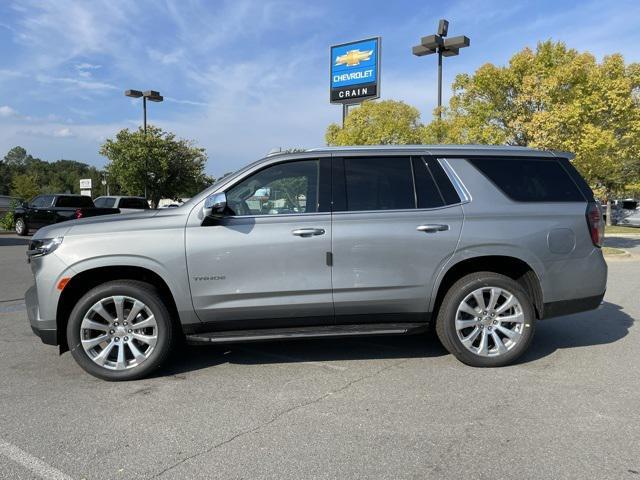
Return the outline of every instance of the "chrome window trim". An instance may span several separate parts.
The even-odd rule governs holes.
[[[437,158],[437,160],[445,172],[447,176],[452,183],[461,200],[458,204],[462,204],[469,203],[472,199],[471,195],[464,185],[459,177],[455,171],[448,162],[446,158]]]

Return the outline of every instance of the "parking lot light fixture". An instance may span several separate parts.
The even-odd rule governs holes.
[[[442,118],[442,57],[458,56],[460,49],[470,46],[470,39],[464,35],[448,38],[447,39],[449,23],[445,18],[439,21],[437,33],[422,37],[419,45],[412,47],[412,53],[416,56],[424,56],[438,53],[438,107],[437,111],[439,120]]]
[[[163,101],[163,96],[158,91],[148,90],[143,92],[138,90],[129,89],[125,91],[125,96],[133,98],[143,98],[143,130],[146,139],[147,129],[147,100],[158,103]],[[147,197],[148,160],[146,157],[145,160],[144,192],[145,200]]]

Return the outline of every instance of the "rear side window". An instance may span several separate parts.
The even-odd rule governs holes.
[[[512,200],[524,202],[584,202],[585,198],[570,176],[556,159],[542,159],[538,160],[515,158],[480,158],[470,160],[473,165],[487,177]]]
[[[411,209],[416,207],[410,158],[374,157],[344,158],[344,166],[346,193],[346,211],[355,211]]]
[[[115,202],[116,199],[112,197],[103,197],[95,200],[94,205],[95,203],[95,207],[100,208],[111,208],[114,206]]]
[[[122,198],[120,201],[119,208],[142,209],[147,209],[148,205],[144,199],[132,198]]]
[[[461,200],[451,182],[436,159],[418,157],[414,157],[413,162],[418,208],[432,208],[459,203]]]
[[[56,207],[77,208],[85,208],[94,206],[93,202],[91,198],[87,196],[61,196],[57,198]]]

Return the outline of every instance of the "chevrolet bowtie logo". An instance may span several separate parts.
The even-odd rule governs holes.
[[[345,65],[348,66],[357,66],[361,62],[369,60],[372,54],[373,54],[373,50],[365,51],[361,51],[358,49],[353,50],[349,50],[346,54],[338,56],[336,60],[335,66]]]

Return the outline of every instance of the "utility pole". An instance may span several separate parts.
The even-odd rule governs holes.
[[[158,91],[149,90],[144,92],[136,90],[125,90],[125,96],[133,98],[143,98],[143,128],[145,143],[146,145],[147,127],[147,100],[155,102],[162,102],[163,98]],[[144,194],[145,199],[147,199],[148,164],[148,153],[145,157]]]
[[[437,33],[430,35],[421,38],[421,42],[419,45],[412,47],[412,53],[416,56],[424,56],[436,53],[438,54],[438,105],[437,112],[439,121],[442,119],[442,61],[443,57],[457,56],[460,49],[470,46],[470,39],[463,35],[449,38],[445,38],[448,34],[448,28],[449,24],[448,20],[442,19],[439,21]]]

